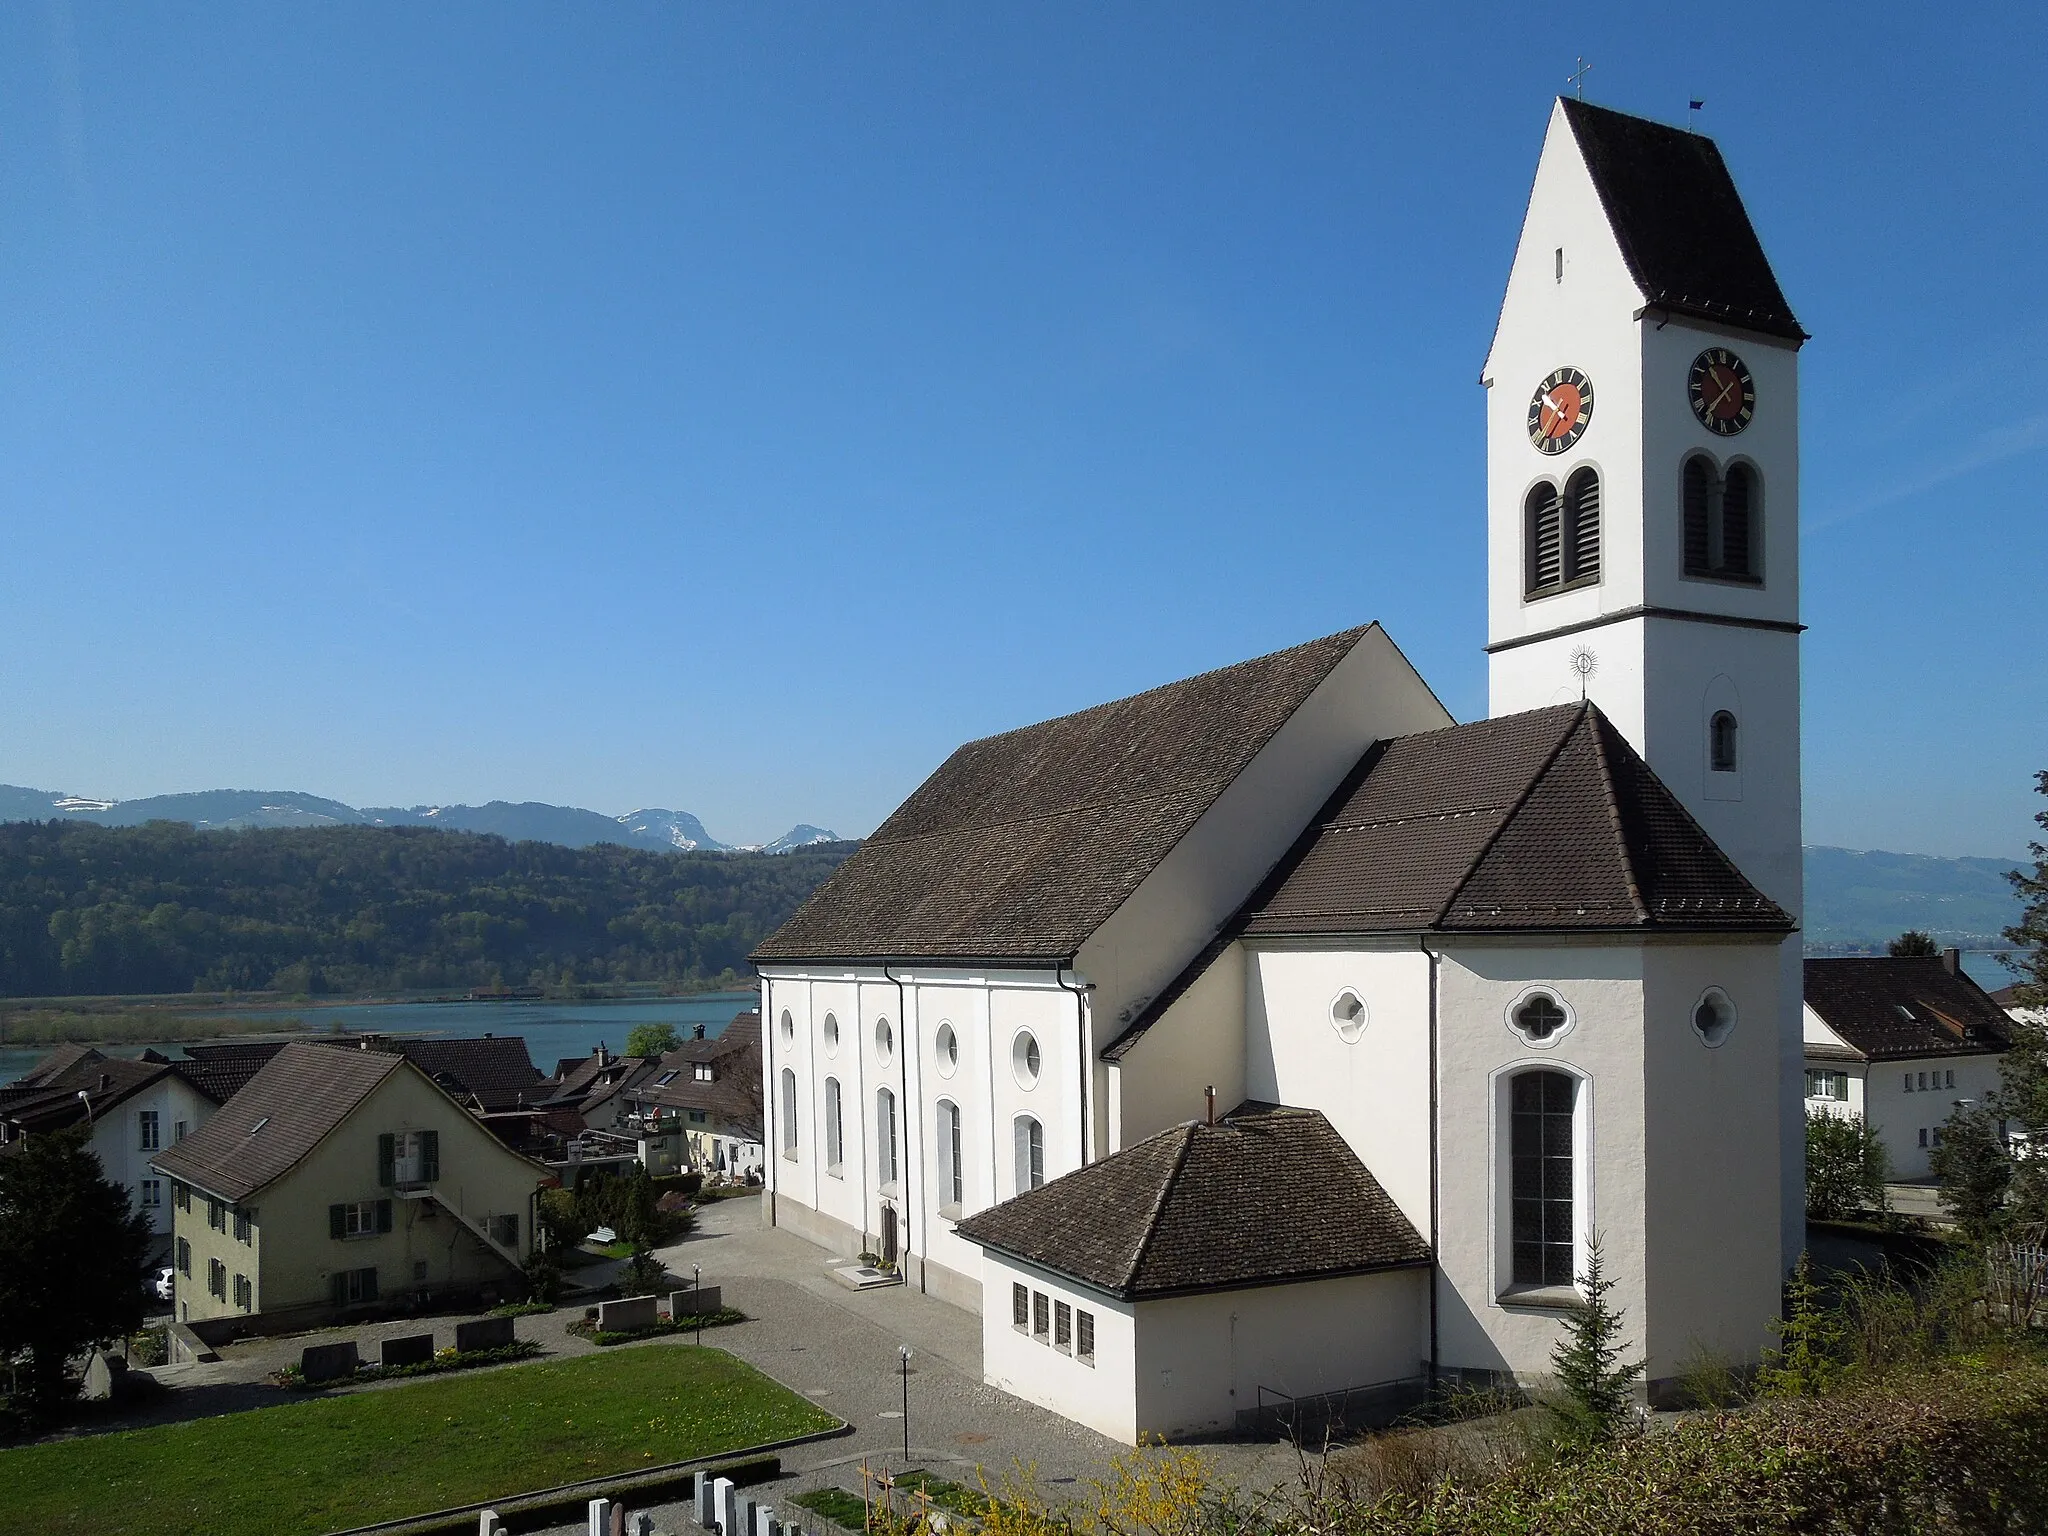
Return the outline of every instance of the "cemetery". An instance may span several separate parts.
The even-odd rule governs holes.
[[[841,1421],[725,1353],[678,1343],[574,1357],[349,1393],[170,1425],[0,1450],[0,1482],[8,1489],[0,1533],[88,1531],[100,1536],[312,1536],[735,1451],[836,1429]]]

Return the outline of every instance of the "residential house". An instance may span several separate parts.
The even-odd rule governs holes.
[[[322,1037],[321,1042],[399,1053],[418,1066],[459,1101],[478,1115],[516,1109],[538,1101],[544,1082],[521,1035],[488,1035],[455,1038],[390,1036],[368,1033]],[[223,1100],[248,1082],[287,1042],[234,1040],[190,1045],[185,1049],[197,1069],[226,1090]]]
[[[718,1036],[706,1039],[700,1027],[697,1037],[661,1057],[652,1073],[639,1075],[624,1092],[625,1124],[645,1135],[664,1133],[679,1135],[683,1165],[710,1178],[737,1182],[759,1176],[763,1165],[759,1012],[751,1010],[739,1013]]]
[[[1858,1116],[1877,1130],[1889,1157],[1892,1176],[1903,1182],[1931,1177],[1930,1153],[1939,1145],[1943,1125],[1959,1103],[1980,1103],[1999,1083],[1999,1059],[2010,1043],[2010,1018],[1960,966],[1958,950],[1948,949],[1939,957],[1808,958],[1804,964],[1805,1096],[1810,1111]]]
[[[176,1317],[182,1322],[246,1318],[258,1332],[310,1325],[411,1295],[426,1299],[516,1292],[533,1239],[533,1201],[545,1170],[510,1150],[415,1062],[394,1051],[294,1042],[277,1051],[205,1128],[155,1158],[175,1209]]]
[[[155,1156],[202,1128],[226,1097],[208,1077],[152,1051],[134,1059],[107,1056],[96,1049],[74,1045],[60,1048],[19,1081],[0,1090],[0,1147],[29,1136],[86,1123],[91,1127],[90,1143],[109,1179],[127,1189],[133,1207],[149,1218],[152,1232],[167,1238],[173,1226],[165,1181],[150,1167]]]

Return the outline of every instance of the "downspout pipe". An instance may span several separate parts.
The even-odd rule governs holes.
[[[1440,1356],[1439,1299],[1442,1277],[1440,1250],[1440,1211],[1439,978],[1440,954],[1431,948],[1426,935],[1418,936],[1418,948],[1426,958],[1428,969],[1429,1181],[1429,1211],[1431,1262],[1429,1302],[1429,1347],[1428,1366],[1429,1388],[1433,1396],[1438,1388],[1441,1369]]]
[[[1065,971],[1072,967],[1074,955],[1055,966],[1055,981],[1060,988],[1074,996],[1076,1001],[1079,1129],[1079,1167],[1088,1166],[1089,1109],[1088,1088],[1091,1065],[1087,1047],[1086,996],[1093,984],[1069,986],[1063,978]]]

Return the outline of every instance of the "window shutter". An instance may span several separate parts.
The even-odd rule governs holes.
[[[1709,530],[1711,487],[1711,475],[1707,462],[1698,456],[1686,460],[1683,472],[1682,500],[1683,506],[1683,549],[1684,571],[1688,574],[1702,575],[1711,573],[1712,565]]]
[[[1526,504],[1527,570],[1526,580],[1527,592],[1534,593],[1557,585],[1562,581],[1560,507],[1555,489],[1546,483],[1532,489]]]
[[[1570,521],[1569,568],[1565,575],[1567,580],[1590,579],[1600,575],[1600,486],[1597,473],[1590,469],[1581,469],[1568,481],[1566,497]]]
[[[378,1233],[389,1233],[393,1228],[393,1203],[389,1198],[377,1201],[376,1218],[376,1229]]]
[[[423,1181],[430,1184],[438,1181],[440,1174],[438,1130],[429,1129],[422,1132],[421,1161]]]
[[[1753,576],[1751,527],[1752,475],[1746,466],[1738,464],[1729,467],[1723,489],[1721,569],[1728,575]]]
[[[330,1214],[330,1236],[336,1240],[346,1237],[346,1207],[341,1204],[331,1204],[329,1208]]]
[[[361,1270],[362,1284],[362,1299],[367,1302],[375,1302],[378,1298],[377,1270],[373,1267]]]
[[[396,1184],[395,1166],[395,1136],[389,1132],[378,1137],[378,1181],[381,1187],[390,1187]]]

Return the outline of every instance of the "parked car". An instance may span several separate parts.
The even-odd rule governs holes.
[[[167,1302],[174,1300],[175,1282],[175,1273],[172,1267],[163,1267],[158,1270],[152,1285],[152,1290],[158,1299]]]

